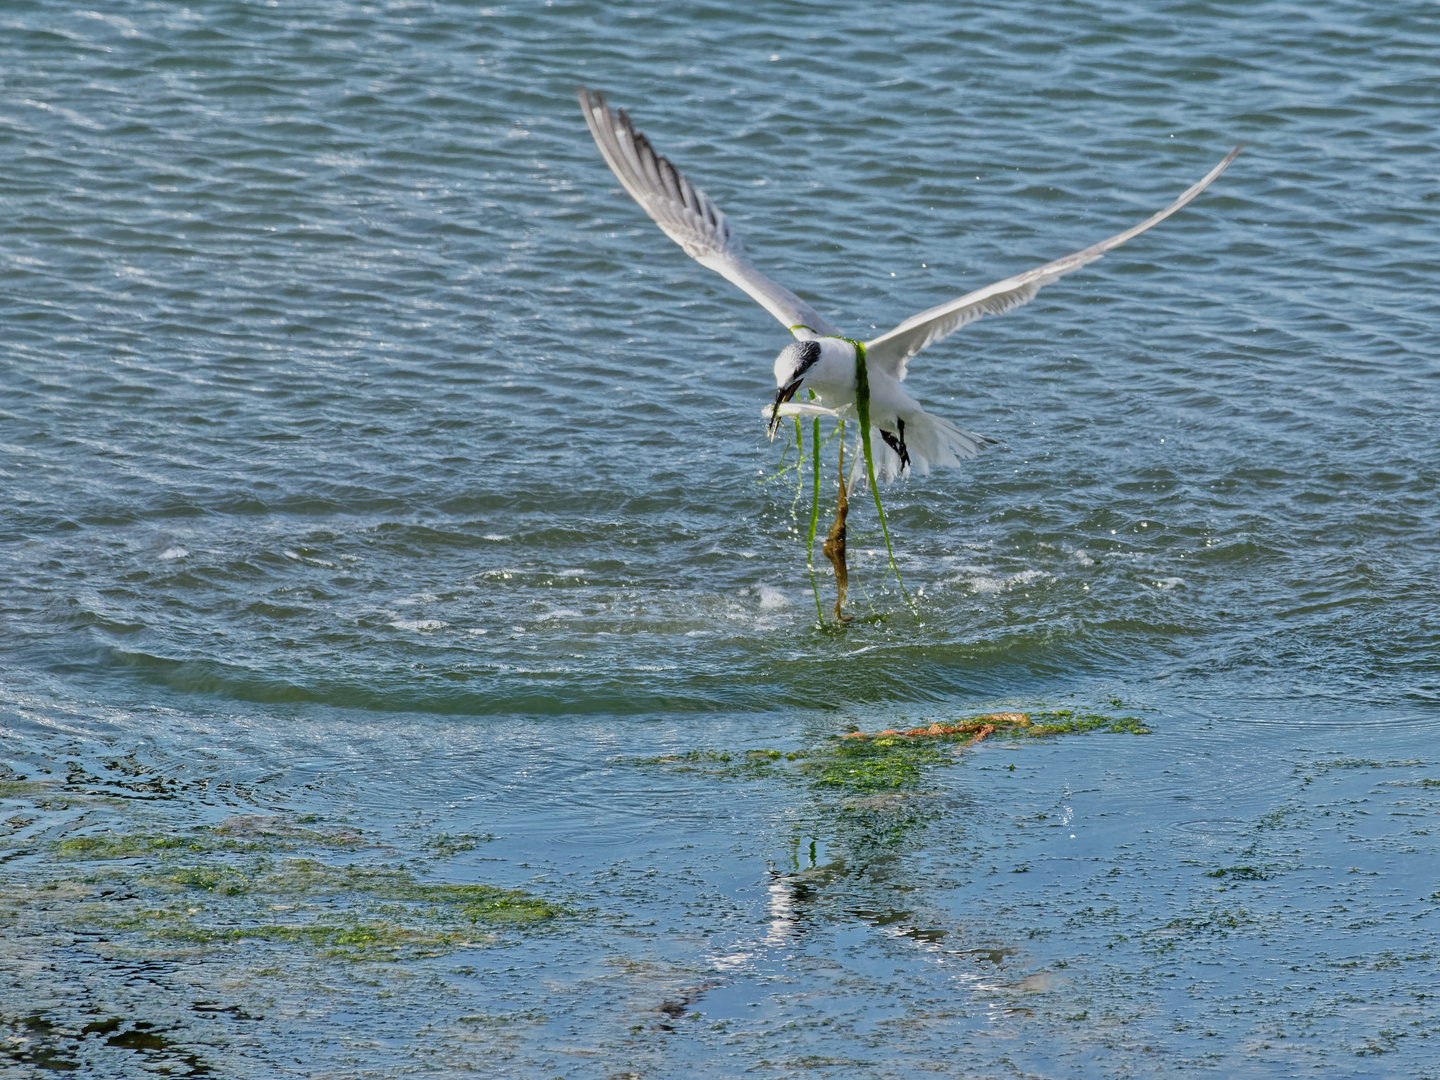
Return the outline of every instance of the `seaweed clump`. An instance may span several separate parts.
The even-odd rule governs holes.
[[[1021,713],[995,713],[954,724],[935,723],[906,730],[888,729],[872,734],[856,731],[841,737],[833,746],[828,758],[812,763],[812,780],[818,786],[841,788],[863,793],[883,791],[916,786],[926,768],[954,764],[956,751],[942,752],[937,743],[961,743],[959,749],[977,744],[1001,729],[1021,729],[1031,726],[1029,716]]]

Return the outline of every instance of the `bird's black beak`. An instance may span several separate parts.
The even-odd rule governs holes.
[[[780,420],[779,407],[793,399],[804,379],[798,378],[778,389],[772,409],[770,421],[767,432],[768,436],[773,440]]]

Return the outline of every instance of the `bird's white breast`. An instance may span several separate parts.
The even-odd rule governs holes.
[[[844,339],[833,337],[824,337],[817,339],[821,347],[821,356],[807,375],[806,382],[823,397],[827,397],[827,393],[853,400],[856,370],[856,354],[854,344]]]

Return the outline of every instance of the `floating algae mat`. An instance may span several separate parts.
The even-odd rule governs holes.
[[[322,831],[298,827],[275,817],[231,818],[214,828],[175,833],[106,832],[72,837],[55,844],[42,872],[12,884],[3,901],[9,920],[23,926],[25,910],[42,908],[74,930],[106,935],[109,945],[143,954],[157,943],[219,946],[240,941],[292,945],[347,959],[391,960],[492,944],[496,927],[522,927],[543,923],[562,914],[561,907],[519,890],[419,879],[411,870],[359,862],[337,864],[290,852],[317,847],[359,852],[370,846],[353,830]]]
[[[502,947],[515,935],[539,931],[568,915],[563,905],[525,890],[436,877],[433,865],[484,845],[488,835],[438,832],[419,837],[418,849],[408,860],[349,824],[327,825],[314,815],[236,814],[209,826],[165,827],[164,816],[119,794],[139,791],[112,758],[108,777],[71,768],[65,780],[23,778],[12,768],[0,791],[7,813],[0,830],[14,838],[0,868],[0,916],[4,957],[20,977],[41,955],[79,951],[108,973],[87,1007],[36,995],[37,1012],[0,1012],[0,1064],[50,1075],[93,1069],[97,1075],[215,1075],[203,1020],[245,1028],[259,1024],[281,994],[302,995],[308,981],[333,988],[353,981],[381,986],[404,967],[429,958]],[[183,972],[184,1003],[154,1001],[136,981],[135,972]],[[219,1073],[236,1075],[233,1062]]]
[[[954,765],[958,754],[992,736],[999,739],[1034,739],[1096,732],[1150,734],[1141,718],[1060,709],[1031,712],[991,712],[955,722],[936,721],[906,729],[885,729],[869,734],[858,730],[827,737],[806,748],[784,752],[776,750],[731,751],[704,749],[634,761],[635,765],[662,766],[685,771],[701,770],[720,777],[786,776],[806,780],[815,787],[857,791],[878,791],[915,788],[930,768]]]

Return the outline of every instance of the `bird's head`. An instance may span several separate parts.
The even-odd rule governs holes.
[[[794,341],[781,350],[774,363],[774,371],[778,390],[771,413],[769,433],[773,437],[779,422],[779,406],[792,400],[803,384],[805,376],[821,356],[821,346],[816,340]]]

